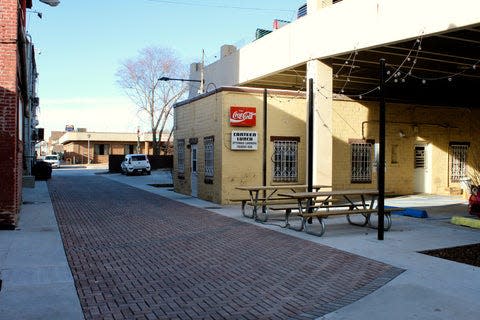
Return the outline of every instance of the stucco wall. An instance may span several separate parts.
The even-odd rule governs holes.
[[[438,194],[450,194],[453,189],[461,188],[460,183],[451,183],[449,177],[449,142],[471,142],[467,157],[470,167],[474,167],[474,155],[478,153],[478,145],[475,138],[480,133],[479,122],[480,110],[461,108],[429,107],[387,103],[386,122],[386,190],[399,194],[410,194],[414,192],[414,146],[419,143],[424,143],[430,145],[431,155],[428,165],[431,169],[431,193]],[[374,172],[374,179],[371,184],[350,184],[351,158],[350,147],[348,143],[348,139],[373,139],[378,143],[378,102],[360,102],[335,100],[334,104],[333,123],[334,132],[333,137],[333,186],[338,189],[347,188],[376,188],[376,173]],[[392,163],[392,149],[397,146],[397,163]],[[362,138],[362,122],[364,129]]]

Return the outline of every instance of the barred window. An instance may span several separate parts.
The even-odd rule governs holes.
[[[278,182],[294,182],[298,181],[298,141],[284,140],[275,140],[274,143],[273,166],[273,181]]]
[[[178,173],[184,173],[185,171],[185,140],[183,139],[179,139],[177,142],[177,169]]]
[[[205,177],[213,177],[214,175],[214,138],[215,137],[211,136],[209,137],[205,137],[204,139],[205,159]]]
[[[467,167],[466,169],[467,160],[467,152],[469,147],[467,143],[461,144],[450,144],[450,176],[451,182],[460,182],[461,179],[466,177],[467,173]]]
[[[363,141],[356,141],[351,144],[351,183],[372,183],[372,154],[373,144],[369,142]]]

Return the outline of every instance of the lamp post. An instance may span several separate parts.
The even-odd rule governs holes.
[[[141,152],[140,145],[140,127],[137,127],[137,152],[136,152],[137,154]]]
[[[88,140],[87,141],[87,164],[90,164],[91,163],[90,158],[90,140],[91,136],[89,133],[87,136]]]
[[[60,1],[59,0],[38,0],[41,2],[53,7],[58,6],[56,5],[60,4]]]
[[[199,91],[202,93],[204,93],[204,80],[191,79],[177,78],[163,77],[161,77],[157,80],[160,81],[172,81],[191,82],[195,82],[200,83],[200,87]]]

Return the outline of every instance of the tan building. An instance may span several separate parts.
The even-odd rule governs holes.
[[[59,141],[59,140],[65,133],[65,131],[52,131],[49,139],[48,140],[48,153],[51,154],[63,154],[64,150],[63,146]]]
[[[64,149],[64,158],[67,163],[75,164],[98,163],[108,163],[108,155],[119,155],[137,153],[153,154],[152,141],[152,135],[148,133],[140,134],[139,136],[135,133],[92,132],[78,132],[67,132],[59,138],[59,143],[63,145]],[[162,141],[167,141],[169,134],[162,135]]]
[[[376,188],[376,174],[377,156],[386,156],[386,190],[401,194],[421,192],[443,194],[457,194],[461,192],[462,179],[477,177],[475,184],[479,184],[479,148],[476,138],[479,126],[477,89],[480,84],[478,73],[480,69],[480,20],[477,13],[480,8],[479,1],[462,0],[450,2],[404,0],[400,2],[384,0],[342,1],[307,0],[306,14],[299,15],[298,19],[238,49],[232,46],[223,46],[219,60],[205,66],[200,63],[192,64],[190,79],[202,79],[218,88],[235,86],[305,91],[313,111],[303,116],[304,126],[308,117],[313,123],[313,135],[305,135],[313,155],[311,176],[314,184],[331,185],[335,188]],[[200,177],[197,184],[190,181],[186,167],[185,180],[177,187],[179,191],[226,202],[236,185],[252,184],[253,179],[240,180],[228,176],[216,190],[222,195],[204,195],[203,189],[213,190],[211,186],[204,186]],[[379,149],[379,110],[383,97],[386,102],[386,149]],[[255,176],[262,172],[262,166],[248,167],[236,160],[241,153],[236,152],[234,162],[227,162],[222,152],[221,167],[241,165],[240,169]],[[177,112],[191,105],[202,105],[209,96],[202,95],[179,105]],[[215,147],[228,145],[228,133],[221,131],[220,144],[215,135]],[[268,128],[288,128],[281,123],[268,120]],[[301,172],[304,163],[299,154],[298,161],[299,182],[304,181]],[[201,131],[200,126],[214,126],[207,115],[207,124],[195,124],[198,136]],[[198,157],[202,156],[202,141],[199,135],[197,145]],[[398,24],[399,16],[408,17],[408,24]],[[212,104],[206,110],[211,118],[214,109]],[[268,144],[272,145],[271,133],[265,135]],[[253,130],[263,132],[262,125],[258,123]],[[267,153],[267,173],[272,161]],[[265,183],[278,183],[269,176]],[[202,159],[199,163],[199,178],[202,174]],[[298,151],[306,142],[299,139]],[[178,118],[177,127],[182,128],[182,119]],[[263,139],[259,139],[257,148],[262,148]],[[219,104],[221,90],[215,94]],[[194,98],[196,93],[192,90],[189,97]],[[308,109],[305,101],[301,110]],[[263,180],[259,179],[253,182],[258,185]],[[280,164],[279,168],[284,170],[286,165]],[[255,157],[255,152],[245,153]]]
[[[306,161],[307,157],[306,132],[307,102],[303,93],[283,90],[267,90],[267,109],[266,130],[264,124],[264,90],[256,88],[225,87],[178,104],[175,109],[175,138],[174,185],[176,191],[218,203],[228,203],[229,199],[243,197],[244,193],[235,189],[238,185],[263,185],[263,164],[265,159],[266,185],[306,183]],[[444,194],[458,194],[462,192],[462,178],[466,177],[469,168],[475,168],[475,155],[480,155],[479,145],[471,138],[480,135],[480,120],[472,123],[471,119],[480,119],[480,111],[462,108],[436,107],[433,113],[430,106],[403,104],[388,104],[386,115],[387,126],[386,139],[386,190],[399,194],[425,193]],[[377,188],[376,159],[378,152],[378,102],[358,101],[338,96],[333,101],[332,126],[328,128],[332,136],[332,162],[327,171],[332,171],[332,186],[336,189]],[[236,126],[234,112],[238,109],[255,114],[255,123],[248,126]]]
[[[262,169],[264,159],[268,159],[266,177],[268,183],[305,182],[305,106],[305,94],[283,90],[269,90],[267,94],[268,108],[266,136],[263,123],[264,111],[264,91],[260,89],[231,87],[227,87],[176,105],[175,110],[175,141],[174,168],[175,172],[174,185],[177,192],[189,194],[218,203],[224,203],[236,195],[235,187],[244,184],[261,184],[263,176]],[[273,163],[275,146],[290,148],[294,162],[283,163],[285,172],[281,174],[278,169],[276,174]],[[247,126],[230,121],[231,110],[240,110],[237,118],[246,117],[254,118],[256,122]],[[266,153],[264,157],[263,140],[267,137]]]

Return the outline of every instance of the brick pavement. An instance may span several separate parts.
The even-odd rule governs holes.
[[[312,319],[333,311],[357,300],[375,290],[402,272],[400,269],[375,261],[216,214],[203,209],[190,206],[98,176],[56,177],[48,183],[50,193],[69,262],[86,319]]]

